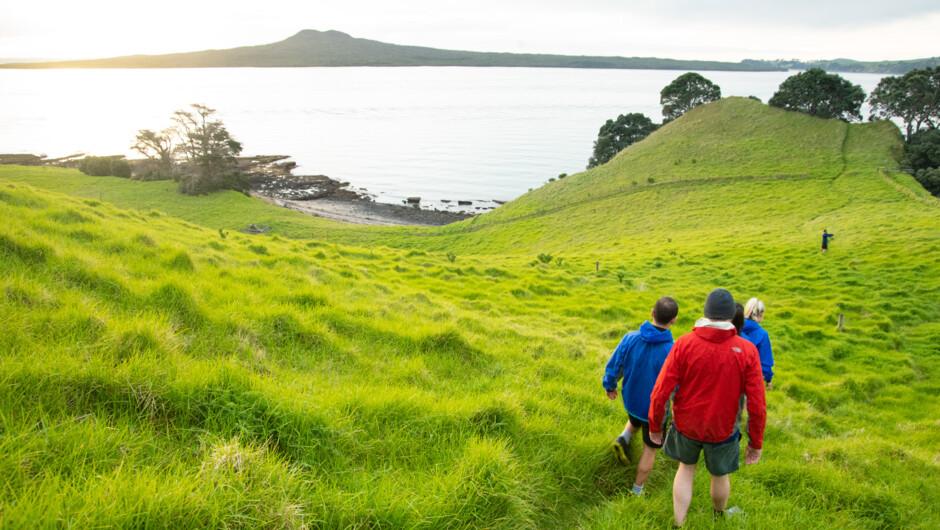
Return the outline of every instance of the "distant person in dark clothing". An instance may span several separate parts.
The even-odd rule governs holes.
[[[834,237],[834,234],[829,234],[826,229],[823,230],[822,239],[821,252],[826,252],[828,248],[828,240]]]
[[[612,400],[616,399],[618,382],[622,379],[622,401],[628,415],[628,421],[622,434],[616,438],[612,446],[617,459],[625,465],[629,463],[628,446],[633,434],[642,429],[643,451],[637,466],[637,473],[631,494],[641,495],[646,481],[655,463],[656,452],[662,444],[650,441],[650,428],[647,417],[650,406],[650,394],[673,344],[673,339],[669,329],[675,322],[678,311],[677,303],[671,297],[663,297],[655,303],[650,320],[643,323],[638,330],[626,334],[612,355],[606,367],[602,383],[608,398]]]

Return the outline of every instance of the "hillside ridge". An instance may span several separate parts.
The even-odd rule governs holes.
[[[573,56],[550,54],[526,54],[449,50],[426,47],[392,44],[354,37],[336,30],[321,31],[305,29],[282,41],[262,45],[159,55],[136,55],[110,58],[36,63],[11,63],[0,65],[0,68],[26,69],[49,68],[200,68],[223,67],[327,67],[350,66],[444,66],[565,68],[703,70],[758,71],[780,71],[780,67],[774,66],[714,61],[680,60],[645,57]]]

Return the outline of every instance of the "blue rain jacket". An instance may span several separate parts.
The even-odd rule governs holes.
[[[660,371],[673,344],[673,339],[670,330],[660,331],[647,320],[639,330],[626,334],[613,353],[606,367],[603,382],[604,390],[616,390],[618,381],[623,378],[622,398],[625,409],[631,415],[647,422],[650,405],[650,396]]]
[[[764,381],[771,382],[773,376],[773,372],[772,368],[774,364],[773,355],[768,333],[755,321],[750,319],[746,319],[743,328],[742,336],[747,339],[757,347],[760,357]]]

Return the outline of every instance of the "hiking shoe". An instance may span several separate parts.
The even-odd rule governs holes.
[[[628,454],[628,443],[622,436],[618,436],[612,445],[613,452],[618,461],[624,465],[630,465],[630,460]]]
[[[714,520],[725,519],[729,519],[737,517],[741,517],[744,513],[742,509],[738,506],[734,506],[723,511],[714,510]]]

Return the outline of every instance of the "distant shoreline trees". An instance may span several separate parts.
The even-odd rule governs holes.
[[[172,178],[179,183],[179,192],[190,195],[197,195],[225,189],[247,192],[249,185],[247,179],[238,172],[237,159],[243,146],[232,137],[221,121],[211,119],[216,110],[201,104],[191,104],[192,110],[176,110],[171,118],[175,125],[157,133],[148,129],[138,131],[133,149],[149,159],[143,170],[142,180],[156,180]]]

